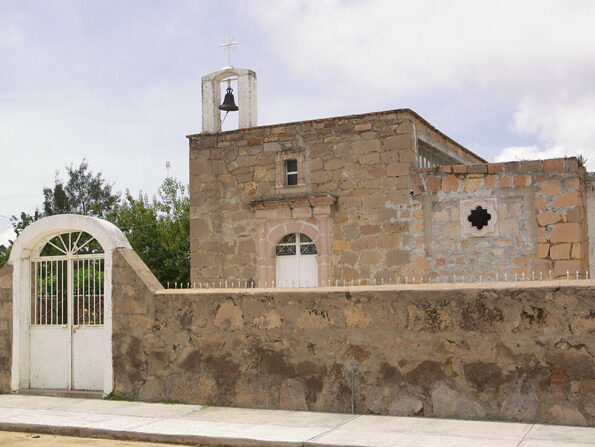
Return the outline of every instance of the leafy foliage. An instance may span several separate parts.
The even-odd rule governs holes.
[[[141,194],[135,199],[128,191],[124,198],[108,219],[122,229],[132,246],[162,284],[178,282],[185,283],[189,282],[190,260],[189,212],[189,198],[183,184],[174,178],[168,177],[163,182],[158,191],[158,195],[150,201],[146,195]]]
[[[69,178],[66,183],[56,174],[55,184],[54,188],[43,188],[44,200],[43,208],[45,216],[57,214],[79,214],[103,217],[109,214],[119,199],[119,194],[112,194],[112,185],[106,183],[100,172],[96,174],[89,170],[87,162],[84,158],[80,165],[76,168],[71,165],[65,169]]]
[[[189,282],[190,262],[189,212],[189,198],[185,186],[178,180],[171,177],[165,178],[158,190],[158,194],[150,200],[146,194],[140,193],[136,199],[128,190],[123,198],[112,192],[112,186],[104,180],[101,173],[94,174],[84,159],[78,167],[69,166],[65,169],[69,180],[63,181],[57,173],[54,188],[43,188],[44,201],[43,212],[36,211],[32,215],[22,211],[19,217],[15,216],[11,218],[15,234],[19,235],[26,226],[42,217],[57,214],[68,213],[89,215],[103,218],[112,222],[123,231],[133,248],[156,276],[162,284],[185,283]],[[0,269],[7,261],[11,246],[4,252],[0,252]]]

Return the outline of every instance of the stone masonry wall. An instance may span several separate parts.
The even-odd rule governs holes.
[[[567,273],[584,275],[589,266],[586,209],[585,172],[576,158],[499,163],[485,163],[430,126],[412,111],[397,111],[245,129],[217,134],[190,135],[191,277],[193,282],[274,280],[275,258],[272,248],[284,234],[277,230],[293,222],[292,232],[302,224],[319,229],[318,258],[320,285],[345,281],[372,283],[436,279],[449,281],[458,276],[520,276],[565,277]],[[463,232],[467,216],[461,214],[462,201],[492,199],[498,204],[491,217],[498,222],[491,236],[470,237]],[[428,169],[416,169],[417,138],[466,160],[467,164]],[[299,166],[299,185],[283,186],[283,161],[288,157],[297,158]],[[332,199],[329,214],[320,210],[317,201]]]
[[[539,283],[378,286],[311,290],[221,289],[199,290],[162,290],[146,278],[146,270],[133,255],[121,251],[114,256],[114,352],[115,394],[142,400],[189,402],[225,406],[342,412],[350,412],[352,391],[357,413],[446,417],[586,425],[595,425],[595,338],[594,281],[555,281]]]
[[[574,277],[577,271],[582,279],[589,267],[588,231],[586,213],[585,171],[576,158],[558,159],[472,165],[444,166],[437,169],[419,169],[413,179],[414,198],[419,200],[419,210],[414,212],[411,227],[416,243],[408,247],[417,257],[417,272],[427,272],[428,276],[441,278],[458,274],[472,273],[476,278],[499,275],[536,275],[566,277],[568,271]],[[483,199],[496,198],[499,204],[496,212],[498,233],[492,237],[461,237],[461,231],[461,213],[460,201],[467,199]]]
[[[336,198],[330,221],[329,237],[332,245],[329,255],[333,278],[354,279],[386,276],[409,265],[417,267],[409,252],[398,248],[414,241],[404,240],[413,229],[409,228],[415,209],[404,216],[399,207],[411,204],[411,184],[410,169],[416,164],[417,142],[416,135],[469,163],[478,163],[482,160],[435,129],[411,110],[393,111],[271,126],[265,126],[215,134],[190,135],[190,171],[192,280],[199,282],[223,279],[228,281],[257,279],[257,267],[261,261],[256,253],[260,237],[255,220],[254,203],[263,202],[261,214],[269,226],[292,219],[317,226],[317,222],[308,206],[308,199],[329,195]],[[297,158],[300,169],[300,180],[297,186],[283,186],[283,161],[287,158]],[[298,203],[306,203],[305,208],[298,208]],[[387,271],[387,265],[394,266],[392,272]]]
[[[10,386],[12,354],[12,273],[13,272],[12,265],[6,264],[0,270],[0,393],[5,393],[10,392]]]

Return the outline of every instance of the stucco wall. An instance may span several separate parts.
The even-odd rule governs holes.
[[[356,413],[367,413],[529,421],[575,425],[595,424],[595,375],[593,366],[595,347],[594,281],[496,284],[387,286],[307,290],[161,290],[145,278],[146,270],[131,254],[118,250],[114,255],[114,341],[115,393],[142,400],[177,401],[230,406],[350,412],[353,389]]]
[[[419,169],[413,178],[414,198],[421,202],[421,210],[414,214],[411,228],[417,228],[416,245],[409,248],[419,256],[418,271],[426,271],[428,276],[443,277],[447,275],[472,273],[475,277],[499,274],[535,275],[566,277],[568,272],[575,277],[577,270],[583,279],[589,267],[589,232],[587,222],[587,197],[584,178],[586,173],[575,158],[568,158],[462,166],[445,166],[438,169]],[[468,215],[469,209],[460,206],[461,201],[470,200],[495,199],[498,203],[492,218],[497,218],[497,234],[485,237],[466,237],[461,234],[461,227]]]
[[[12,349],[12,265],[6,264],[0,270],[0,392],[10,392],[10,387]]]

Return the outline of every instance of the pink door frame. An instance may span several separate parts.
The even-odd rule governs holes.
[[[291,233],[303,233],[312,239],[317,248],[318,278],[319,286],[330,286],[331,274],[330,250],[331,246],[330,222],[332,206],[336,199],[329,196],[322,197],[276,200],[254,203],[252,207],[255,213],[257,236],[256,240],[257,256],[257,280],[261,283],[271,284],[275,279],[276,257],[275,248],[280,239]]]

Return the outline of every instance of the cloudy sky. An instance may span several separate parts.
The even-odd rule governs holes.
[[[583,154],[590,170],[595,170],[595,2],[589,0],[485,1],[313,0],[309,1],[231,0],[156,1],[144,0],[0,0],[0,231],[9,226],[6,216],[34,210],[42,204],[42,187],[53,185],[56,171],[86,158],[94,171],[101,171],[118,191],[154,193],[166,173],[165,162],[170,161],[172,174],[187,182],[188,174],[186,134],[201,132],[200,77],[226,65],[226,56],[218,46],[229,34],[241,42],[233,54],[233,65],[257,71],[259,125],[408,107],[413,109],[447,134],[490,161]]]

